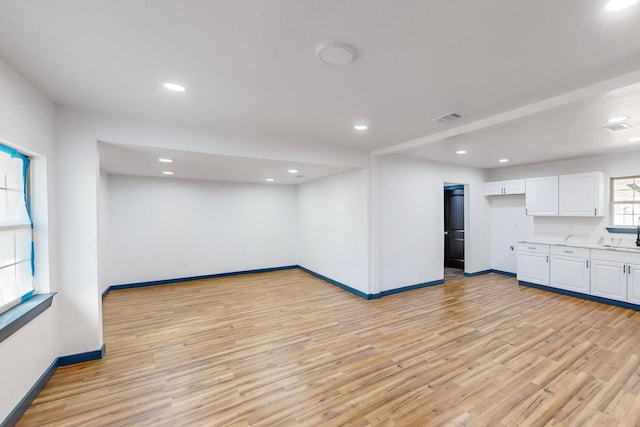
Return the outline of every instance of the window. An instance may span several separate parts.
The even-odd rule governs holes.
[[[0,144],[0,313],[1,313],[29,298],[33,293],[33,260],[32,225],[29,213],[28,202],[28,192],[29,158],[23,154],[9,147]]]
[[[630,177],[611,178],[611,217],[613,226],[637,226],[640,215],[640,176],[632,176]]]

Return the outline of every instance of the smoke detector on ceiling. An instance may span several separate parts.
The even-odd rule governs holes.
[[[603,127],[611,132],[613,132],[631,128],[632,126],[626,123],[615,123]]]
[[[447,123],[458,119],[462,117],[460,114],[453,112],[434,118],[433,121],[443,123]]]
[[[330,65],[346,65],[352,62],[355,55],[355,51],[351,46],[344,43],[334,42],[327,42],[322,44],[316,49],[316,53],[319,59],[323,62]]]

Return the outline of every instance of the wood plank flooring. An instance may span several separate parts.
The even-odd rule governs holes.
[[[298,270],[276,272],[111,292],[104,301],[104,327],[107,350],[105,359],[59,369],[17,425],[22,426],[529,426],[640,425],[640,314],[635,311],[518,286],[514,278],[492,274],[448,281],[442,285],[366,301]]]

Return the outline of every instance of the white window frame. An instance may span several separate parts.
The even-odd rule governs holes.
[[[17,266],[25,263],[29,263],[28,268],[31,277],[30,284],[25,281],[20,282],[24,285],[24,293],[17,295],[13,300],[0,302],[0,314],[29,299],[35,293],[33,280],[34,268],[33,226],[31,218],[30,207],[29,187],[30,181],[29,177],[30,173],[30,157],[23,153],[15,149],[0,142],[0,150],[3,155],[8,155],[14,158],[20,158],[22,161],[22,185],[24,206],[26,218],[16,223],[0,223],[0,233],[17,230],[28,230],[29,237],[31,245],[30,250],[30,255],[25,259],[17,259],[17,255],[16,240],[17,234],[14,234],[14,245],[12,249],[14,253],[14,262],[0,266],[0,269],[14,268],[14,274],[18,274]],[[18,191],[14,188],[8,188],[5,182],[0,182],[0,190],[6,198],[11,191]],[[5,285],[0,281],[0,286]]]
[[[635,229],[638,225],[638,217],[640,217],[640,190],[636,190],[634,194],[634,200],[630,201],[626,200],[616,200],[615,183],[618,180],[634,179],[640,187],[640,175],[634,175],[632,176],[610,177],[610,226],[618,228],[624,228]],[[631,214],[632,224],[620,224],[615,221],[616,217],[615,210],[616,205],[620,205],[621,204],[628,204],[633,205],[633,210]]]

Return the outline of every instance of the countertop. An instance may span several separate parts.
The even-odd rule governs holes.
[[[604,250],[634,253],[640,253],[640,247],[633,245],[631,245],[626,242],[614,243],[616,242],[608,243],[609,238],[602,238],[595,242],[581,241],[571,241],[570,235],[568,238],[561,239],[551,238],[532,238],[524,240],[519,240],[518,243],[543,244],[548,245],[573,247]]]

